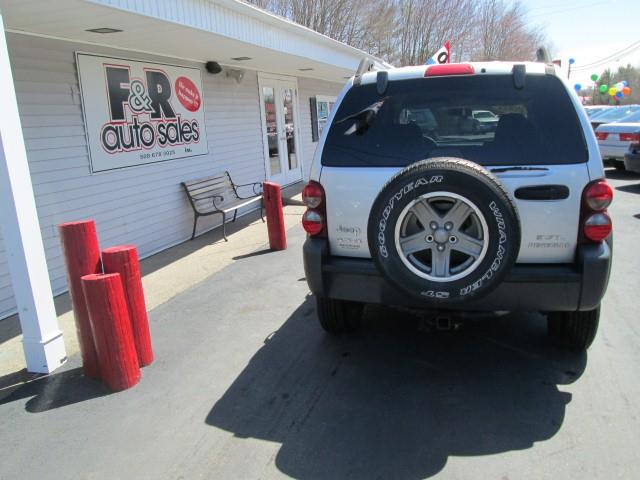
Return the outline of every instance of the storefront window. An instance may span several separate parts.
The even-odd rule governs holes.
[[[336,97],[319,95],[311,98],[312,135],[312,141],[317,142],[328,120],[330,114],[336,102]]]
[[[264,107],[267,133],[269,157],[270,163],[271,175],[276,175],[281,173],[281,169],[279,153],[279,147],[275,102],[275,95],[274,88],[264,86],[263,91]]]
[[[336,100],[336,97],[317,96],[316,101],[318,124],[318,133],[321,134],[328,119],[329,115],[332,110]]]

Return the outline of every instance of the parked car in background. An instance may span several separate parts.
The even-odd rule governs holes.
[[[472,118],[478,122],[480,132],[481,131],[495,131],[497,125],[499,121],[499,116],[491,111],[487,110],[472,110]]]
[[[604,111],[597,114],[590,118],[590,122],[594,130],[599,126],[606,123],[616,122],[633,113],[640,110],[640,105],[629,105],[627,106],[615,107]]]
[[[629,150],[631,144],[640,143],[640,111],[636,111],[617,122],[603,124],[596,128],[596,136],[603,161],[612,165],[616,168],[621,170],[625,168],[624,159],[625,155]]]
[[[600,113],[612,108],[616,108],[613,106],[602,105],[598,105],[596,106],[586,106],[584,107],[587,114],[589,118],[591,118]]]
[[[624,159],[624,165],[626,170],[632,172],[640,174],[640,143],[635,143],[630,145],[628,150],[625,154]]]

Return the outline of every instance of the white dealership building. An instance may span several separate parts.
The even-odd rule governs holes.
[[[237,184],[268,180],[288,185],[303,181],[307,174],[320,131],[336,96],[364,56],[363,52],[236,0],[0,0],[3,28],[0,32],[0,78],[2,110],[0,157],[1,220],[0,251],[0,319],[20,312],[29,368],[51,370],[61,342],[50,296],[67,290],[57,225],[67,221],[94,218],[102,247],[123,243],[135,243],[142,258],[190,238],[193,215],[180,182],[228,170]],[[216,216],[202,219],[199,232],[216,226]]]

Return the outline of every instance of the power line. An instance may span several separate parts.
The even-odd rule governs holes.
[[[599,60],[586,64],[578,66],[572,68],[572,71],[579,71],[588,69],[592,68],[596,68],[604,64],[617,60],[616,57],[621,58],[639,49],[640,49],[640,41],[637,41],[613,54],[611,54]]]
[[[605,63],[617,60],[619,58],[624,57],[640,48],[640,42],[636,44],[628,47],[613,54],[607,56],[601,59],[594,62],[588,63],[574,68],[574,70],[584,70],[588,68],[596,67]]]

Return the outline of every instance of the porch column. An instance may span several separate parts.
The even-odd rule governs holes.
[[[65,362],[66,356],[62,333],[58,326],[32,186],[9,58],[2,15],[0,11],[0,103],[2,107],[0,115],[0,225],[8,259],[8,263],[23,336],[23,346],[28,372],[49,373]]]

